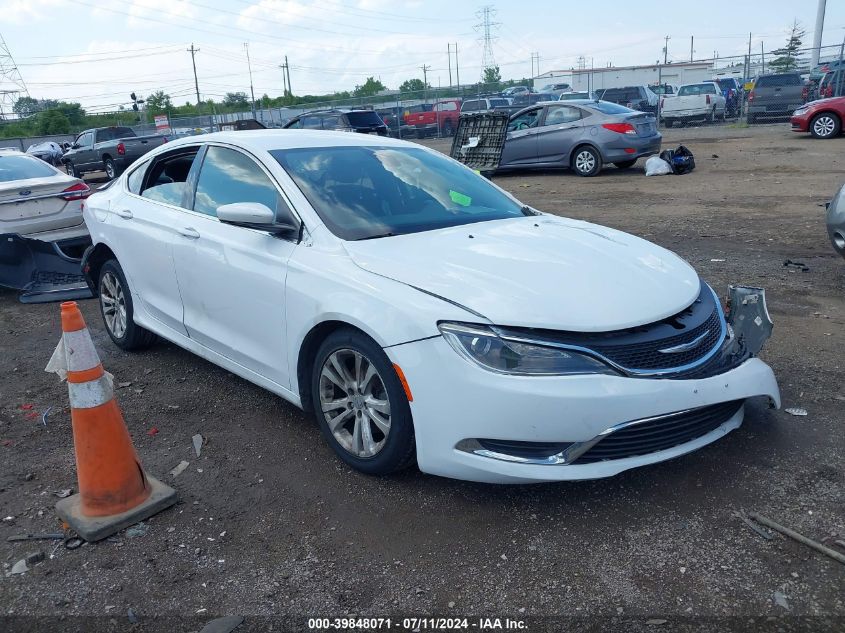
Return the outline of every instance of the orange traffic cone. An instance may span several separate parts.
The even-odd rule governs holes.
[[[61,500],[56,505],[56,512],[86,541],[101,540],[176,503],[176,491],[144,473],[114,396],[110,379],[106,376],[82,316],[75,302],[61,303],[62,328],[79,488],[79,493]]]

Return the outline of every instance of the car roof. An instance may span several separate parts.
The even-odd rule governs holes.
[[[345,146],[359,146],[412,145],[412,144],[387,137],[363,134],[354,134],[324,130],[280,129],[264,129],[260,130],[227,131],[177,139],[160,146],[164,151],[181,146],[212,142],[228,143],[257,152],[292,149]]]

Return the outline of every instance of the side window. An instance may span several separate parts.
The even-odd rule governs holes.
[[[508,125],[508,131],[517,131],[537,127],[539,120],[541,111],[539,109],[535,109],[520,115],[511,120]]]
[[[79,136],[76,141],[76,144],[81,148],[87,147],[92,145],[93,134],[90,131]]]
[[[335,116],[327,116],[322,119],[322,129],[329,130],[333,130],[338,128],[342,126],[347,127],[351,127],[351,125],[347,123],[342,123],[341,116],[333,115]]]
[[[464,102],[462,107],[462,111],[466,111],[468,112],[475,111],[479,109],[479,101],[475,100]]]
[[[153,160],[152,165],[143,181],[141,193],[142,197],[180,207],[184,206],[184,199],[188,187],[187,182],[191,167],[199,148],[186,148],[186,150],[177,154],[164,155]],[[136,172],[141,172],[143,168],[139,168]]]
[[[264,204],[279,215],[280,211],[284,210],[284,215],[289,215],[290,211],[274,184],[267,175],[252,158],[236,150],[215,146],[209,146],[200,171],[194,205],[194,211],[216,217],[217,208],[222,205],[241,202],[252,202]]]
[[[306,129],[321,129],[321,118],[316,116],[303,116],[300,120],[300,127]]]
[[[546,115],[545,125],[556,125],[578,121],[581,117],[580,110],[571,106],[561,105],[555,105],[548,108]]]
[[[127,177],[127,187],[130,192],[137,195],[140,193],[143,182],[144,176],[150,164],[150,161],[146,161],[141,165],[134,169]]]

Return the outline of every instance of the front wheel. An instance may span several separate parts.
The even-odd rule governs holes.
[[[72,161],[66,161],[65,166],[67,174],[73,177],[79,178],[81,175],[77,169]]]
[[[409,401],[395,368],[379,345],[362,333],[353,329],[340,329],[328,336],[317,352],[312,375],[312,389],[313,405],[324,435],[336,454],[351,467],[367,474],[385,475],[408,466],[413,462],[415,450],[414,432]]]
[[[600,155],[597,150],[589,146],[585,146],[578,149],[573,157],[571,165],[574,170],[580,175],[586,177],[596,176],[600,173],[602,166],[602,160]]]
[[[98,289],[100,309],[107,332],[114,343],[122,349],[128,351],[146,348],[152,344],[156,338],[154,334],[134,323],[134,312],[133,299],[121,267],[117,261],[112,259],[104,263],[100,271]]]
[[[447,120],[444,123],[442,127],[442,132],[443,136],[450,137],[453,135],[453,129],[451,121]]]
[[[841,130],[841,121],[834,114],[826,113],[821,113],[813,118],[810,124],[809,128],[812,136],[821,139],[828,139],[837,136]]]

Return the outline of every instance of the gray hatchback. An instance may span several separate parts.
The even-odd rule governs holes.
[[[634,165],[638,158],[656,154],[660,151],[662,136],[657,130],[654,115],[636,111],[620,105],[604,101],[574,100],[573,101],[540,103],[517,112],[509,119],[508,130],[499,169],[567,167],[584,176],[594,176],[599,174],[604,164],[611,163],[620,169],[627,169]]]

